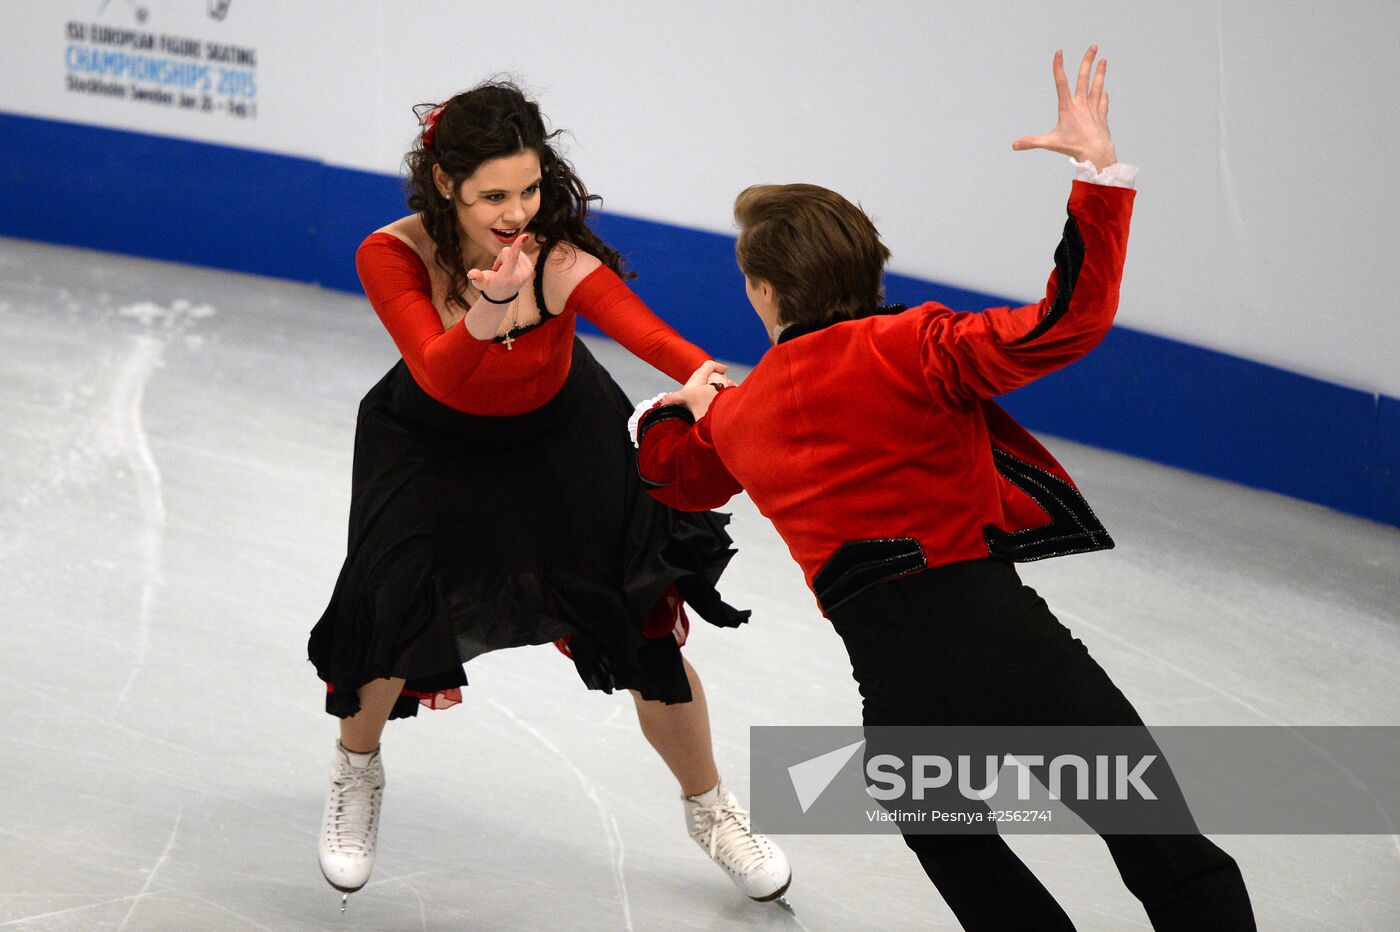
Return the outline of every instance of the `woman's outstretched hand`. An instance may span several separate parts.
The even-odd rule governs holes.
[[[723,374],[727,371],[727,365],[709,359],[695,371],[680,390],[667,395],[661,400],[661,404],[682,404],[687,406],[695,418],[703,417],[718,391],[737,384]]]
[[[1054,129],[1047,135],[1021,137],[1012,143],[1013,150],[1046,149],[1068,155],[1080,161],[1088,161],[1101,171],[1118,161],[1107,123],[1108,95],[1104,87],[1107,60],[1100,61],[1094,69],[1097,46],[1091,45],[1080,62],[1074,93],[1071,97],[1063,62],[1063,51],[1056,51],[1053,61],[1053,71],[1058,97],[1058,118]]]
[[[484,295],[497,302],[511,298],[530,280],[534,270],[532,261],[525,251],[525,245],[529,242],[530,234],[522,234],[501,251],[490,270],[472,269],[467,272],[467,276]]]

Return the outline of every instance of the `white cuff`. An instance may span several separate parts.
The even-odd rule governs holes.
[[[1116,162],[1100,171],[1089,161],[1079,161],[1070,156],[1070,161],[1075,169],[1075,180],[1081,180],[1091,183],[1133,189],[1139,169],[1135,166]]]
[[[638,435],[640,419],[669,393],[662,393],[648,400],[638,403],[628,423],[628,432],[634,447],[639,447]]]

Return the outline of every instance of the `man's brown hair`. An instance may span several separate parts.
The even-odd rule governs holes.
[[[753,185],[737,195],[733,212],[740,229],[736,250],[739,267],[748,278],[767,282],[776,290],[780,324],[818,324],[848,318],[875,308],[882,300],[881,280],[883,268],[890,255],[868,215],[836,192],[811,184]]]

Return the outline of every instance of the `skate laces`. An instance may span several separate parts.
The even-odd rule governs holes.
[[[750,830],[747,812],[730,794],[726,793],[711,806],[696,805],[695,813],[698,825],[695,837],[706,849],[713,860],[717,854],[741,873],[746,873],[760,866],[766,859],[766,851],[758,839]]]
[[[337,768],[332,780],[330,817],[327,824],[329,840],[334,847],[346,854],[366,854],[373,845],[373,830],[381,787],[378,768],[373,766],[358,768],[345,764]]]

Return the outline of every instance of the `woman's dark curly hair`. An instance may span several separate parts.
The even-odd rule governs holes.
[[[566,242],[594,256],[622,275],[622,256],[599,238],[586,221],[591,204],[602,199],[588,192],[571,165],[550,144],[563,130],[547,132],[538,105],[509,80],[490,80],[438,104],[421,104],[413,108],[420,119],[441,108],[426,143],[422,133],[406,157],[408,206],[419,214],[435,246],[435,262],[449,275],[448,303],[467,307],[463,294],[469,282],[462,257],[455,201],[444,199],[434,183],[433,167],[438,164],[452,178],[454,190],[488,160],[533,150],[539,158],[541,169],[540,209],[527,228],[542,242]]]

